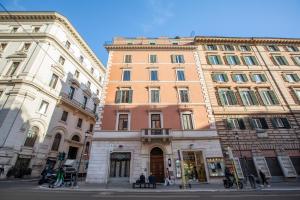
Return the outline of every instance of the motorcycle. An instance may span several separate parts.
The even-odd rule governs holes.
[[[229,177],[224,179],[223,180],[224,188],[232,188],[235,184],[239,189],[243,189],[243,186],[242,179],[239,179],[238,182],[239,183],[237,183],[235,178],[233,177]]]
[[[41,185],[45,183],[51,184],[55,182],[56,180],[56,172],[53,170],[51,170],[51,171],[43,173],[42,172],[42,177],[38,182],[39,185]]]

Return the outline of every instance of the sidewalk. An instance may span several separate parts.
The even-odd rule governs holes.
[[[131,184],[92,184],[87,183],[83,182],[79,182],[77,187],[70,187],[52,188],[48,188],[47,185],[39,186],[39,189],[51,190],[78,191],[87,191],[92,192],[90,191],[107,192],[188,192],[201,192],[199,191],[208,192],[220,192],[229,191],[227,192],[234,191],[300,191],[300,182],[287,182],[275,183],[270,186],[272,187],[263,187],[262,189],[259,185],[257,189],[252,189],[249,184],[244,187],[244,189],[239,189],[239,190],[235,188],[231,189],[225,189],[222,184],[210,184],[206,183],[200,184],[193,184],[191,189],[187,188],[188,189],[180,189],[178,185],[166,186],[158,184],[156,189],[148,188],[150,189],[139,188],[133,189]]]

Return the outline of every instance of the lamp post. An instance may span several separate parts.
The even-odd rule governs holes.
[[[244,160],[242,154],[240,147],[239,138],[238,132],[235,132],[235,138],[237,141],[238,149],[239,153],[239,157],[240,161],[239,159],[241,167],[243,174],[245,171],[246,175],[246,176],[244,175],[245,178],[247,176],[247,172],[246,167],[244,170],[244,167],[245,161],[244,163],[245,158]]]
[[[82,150],[80,156],[79,163],[78,163],[76,172],[75,185],[77,185],[78,176],[80,168],[82,157],[84,151],[87,138],[89,135],[90,131],[86,131],[85,134],[83,145]]]

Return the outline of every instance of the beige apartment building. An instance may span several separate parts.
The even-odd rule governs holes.
[[[113,42],[105,46],[109,53],[107,66],[108,74],[108,82],[106,90],[105,106],[101,115],[103,116],[101,129],[95,130],[86,182],[100,183],[127,182],[135,182],[142,173],[147,177],[151,173],[155,176],[158,182],[164,181],[165,176],[168,172],[172,179],[179,183],[183,175],[192,182],[211,182],[218,181],[224,174],[224,165],[223,156],[215,125],[215,121],[210,104],[209,96],[199,60],[198,51],[193,38],[162,38],[115,38]]]
[[[296,177],[300,172],[299,130],[300,94],[300,39],[272,38],[246,38],[224,37],[206,37],[196,36],[195,40],[200,58],[201,67],[203,71],[215,120],[223,151],[227,155],[229,146],[233,151],[236,168],[238,169],[240,178],[250,173],[257,175],[257,171],[260,169],[273,179],[285,177]],[[226,164],[231,165],[226,155]]]
[[[105,80],[106,71],[103,65],[68,20],[63,16],[55,12],[13,12],[9,15],[5,12],[0,12],[0,146],[0,167],[4,169],[4,174],[0,177],[4,179],[8,172],[11,176],[20,177],[24,175],[39,176],[45,165],[53,165],[58,166],[58,154],[65,152],[66,158],[77,165],[82,154],[82,160],[80,173],[85,173],[87,166],[91,144],[91,136],[96,123],[100,118],[98,112],[103,104],[103,98],[102,91]]]

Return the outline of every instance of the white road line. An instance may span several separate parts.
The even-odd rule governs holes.
[[[121,196],[117,195],[110,195],[112,196],[97,194],[99,195],[91,195],[91,197],[95,197],[112,198],[140,198],[151,197],[151,199],[156,198],[160,198],[158,199],[165,198],[177,198],[180,196],[176,195],[168,195],[164,196],[160,195],[125,195]],[[188,195],[184,196],[184,198],[198,198],[201,196],[199,195]]]
[[[235,195],[213,195],[209,197],[211,197],[226,198],[224,197],[232,198],[249,197],[282,197],[280,196],[285,197],[295,197],[299,196],[300,198],[300,194],[237,194]]]

